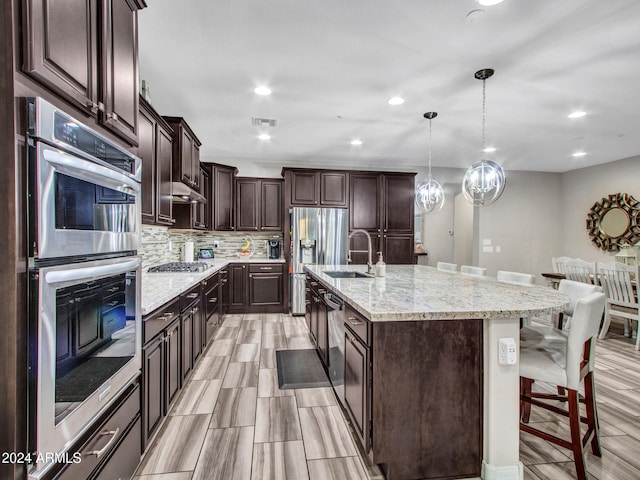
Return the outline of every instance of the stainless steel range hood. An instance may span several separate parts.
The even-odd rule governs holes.
[[[207,199],[203,196],[189,187],[183,183],[179,182],[172,182],[172,191],[173,203],[207,203]]]

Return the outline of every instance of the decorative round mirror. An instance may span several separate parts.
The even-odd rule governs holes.
[[[586,221],[588,233],[593,243],[604,251],[618,251],[622,246],[627,244],[634,245],[640,241],[640,203],[635,198],[628,194],[617,193],[601,199],[592,206]]]

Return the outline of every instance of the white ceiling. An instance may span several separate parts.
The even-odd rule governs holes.
[[[561,172],[640,155],[640,0],[507,0],[494,7],[480,7],[475,0],[153,0],[139,13],[140,76],[150,83],[151,102],[161,114],[184,116],[202,142],[201,158],[231,164],[236,160],[271,165],[407,170],[423,168],[427,163],[428,123],[421,115],[428,110],[439,112],[433,123],[433,166],[463,168],[479,159],[481,140],[482,82],[473,78],[476,70],[493,67],[497,73],[486,82],[487,99],[486,118],[487,143],[498,150],[488,156],[510,170]],[[272,140],[266,142],[256,139],[262,129],[251,125],[252,116],[278,119],[278,126],[269,130]],[[274,91],[268,98],[255,95],[252,89],[265,83]],[[465,16],[478,7],[486,10],[480,19],[470,23]],[[387,104],[388,97],[401,95],[407,102],[395,108]],[[587,117],[571,120],[566,115],[577,109],[588,111]],[[359,148],[349,145],[355,136],[364,142]],[[582,149],[587,156],[574,159],[571,154]]]

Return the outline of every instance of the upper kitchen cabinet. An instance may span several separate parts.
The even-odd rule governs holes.
[[[187,123],[182,117],[175,117],[165,116],[164,119],[170,124],[173,129],[175,138],[173,152],[173,181],[180,181],[196,191],[200,190],[200,149],[201,143]]]
[[[143,0],[23,0],[23,70],[41,84],[60,95],[73,105],[95,118],[105,127],[132,145],[138,145],[138,65],[137,10],[147,6]]]
[[[284,169],[283,172],[285,177],[286,193],[291,206],[298,206],[307,207],[318,206],[323,207],[346,208],[348,205],[348,172],[340,171],[310,170],[302,169]]]
[[[237,168],[223,165],[213,164],[213,206],[212,210],[213,216],[213,230],[222,231],[229,231],[234,230],[234,190],[235,176],[237,173]]]
[[[239,231],[283,231],[282,187],[283,181],[276,179],[242,178],[238,177],[236,181],[236,201],[235,205],[236,219],[235,228]]]
[[[172,129],[152,107],[144,99],[140,97],[139,136],[139,144],[137,152],[142,161],[142,177],[141,200],[142,222],[146,224],[172,225],[172,150],[173,136]]]
[[[397,174],[389,175],[385,174],[381,175],[383,196],[382,213],[382,229],[384,233],[400,233],[413,234],[414,228],[414,206],[415,174]]]
[[[376,173],[359,173],[357,174],[351,173],[350,178],[349,222],[350,220],[349,230],[361,229],[373,232],[378,232],[380,223],[380,209],[381,199],[379,181],[379,175]]]

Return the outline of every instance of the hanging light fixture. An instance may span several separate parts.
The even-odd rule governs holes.
[[[428,176],[426,180],[418,184],[415,194],[415,202],[417,207],[423,212],[427,214],[432,214],[442,209],[444,202],[444,192],[440,183],[432,179],[431,170],[431,149],[432,119],[437,116],[437,112],[426,112],[423,116],[429,120],[429,138],[428,161]]]
[[[463,179],[462,188],[465,198],[474,205],[484,206],[491,205],[500,197],[504,190],[506,181],[504,171],[500,165],[493,161],[484,158],[485,148],[485,104],[486,96],[485,87],[486,79],[490,78],[494,73],[494,69],[483,69],[475,72],[475,78],[481,80],[483,84],[482,117],[482,147],[481,160],[475,163],[468,168]]]

